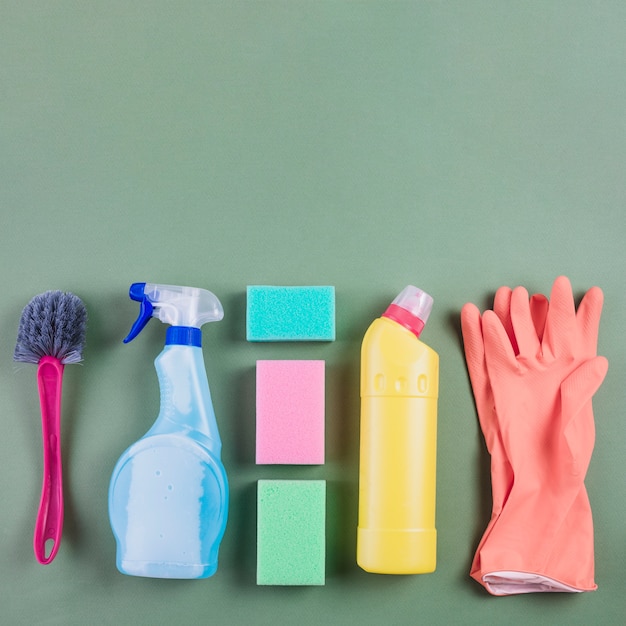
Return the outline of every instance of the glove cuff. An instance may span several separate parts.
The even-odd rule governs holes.
[[[573,587],[562,582],[544,575],[532,572],[512,571],[494,571],[483,574],[482,578],[482,582],[487,591],[493,595],[500,596],[544,592],[557,592],[578,593],[595,590],[598,587],[594,584],[591,588],[579,588]]]

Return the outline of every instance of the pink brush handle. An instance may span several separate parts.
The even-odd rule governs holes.
[[[63,521],[63,498],[60,423],[61,393],[64,367],[58,358],[46,356],[39,361],[38,370],[38,383],[42,422],[43,458],[43,476],[41,498],[35,527],[33,545],[36,558],[42,564],[49,564],[55,557],[60,544]]]

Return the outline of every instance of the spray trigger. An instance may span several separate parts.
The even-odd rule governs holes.
[[[133,283],[129,290],[129,295],[132,300],[140,302],[140,310],[138,318],[134,323],[128,335],[123,341],[123,343],[128,343],[134,339],[144,328],[152,316],[154,311],[153,305],[145,294],[145,287],[146,283]]]

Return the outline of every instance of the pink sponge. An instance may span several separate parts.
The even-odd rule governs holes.
[[[321,360],[258,360],[256,370],[256,464],[276,464],[315,465],[324,463],[325,371],[325,362]]]

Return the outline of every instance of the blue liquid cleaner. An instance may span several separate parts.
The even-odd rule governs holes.
[[[123,574],[160,578],[207,578],[217,571],[219,546],[226,527],[229,494],[226,474],[220,459],[221,443],[212,404],[201,347],[200,329],[194,325],[204,320],[221,319],[219,301],[209,292],[187,288],[151,286],[154,307],[145,310],[153,317],[161,302],[154,295],[168,296],[167,315],[172,315],[172,310],[188,306],[196,316],[187,326],[172,326],[168,331],[165,347],[155,362],[161,393],[161,408],[154,425],[141,439],[129,447],[116,464],[109,487],[109,515],[117,546],[117,567]],[[190,290],[194,296],[204,297],[204,318],[196,319],[201,308],[196,297],[177,299],[178,290]]]

